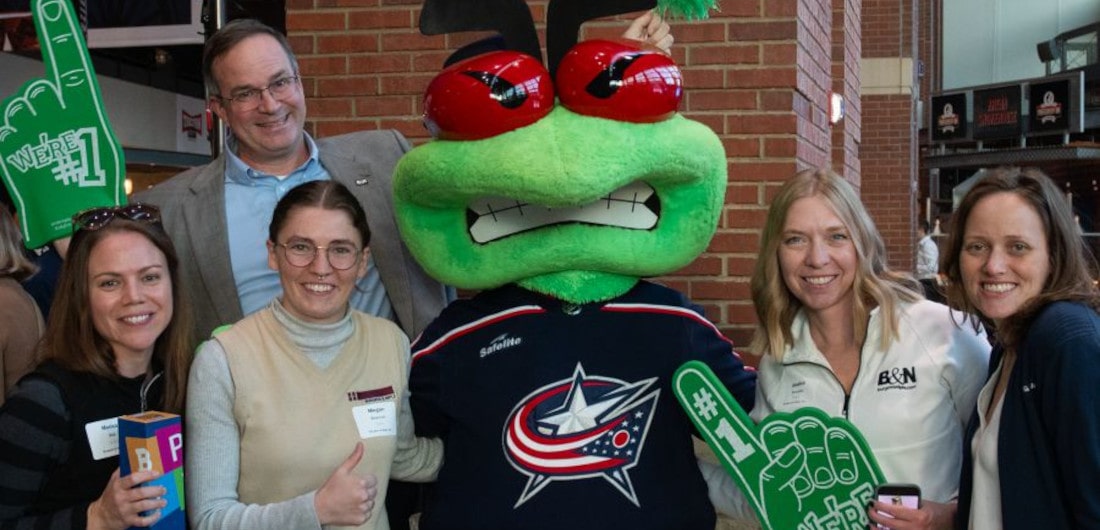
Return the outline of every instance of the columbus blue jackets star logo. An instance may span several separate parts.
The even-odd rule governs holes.
[[[633,383],[611,378],[587,375],[579,363],[572,377],[549,384],[531,393],[516,406],[506,424],[503,441],[505,453],[511,465],[530,478],[514,507],[519,507],[552,482],[596,478],[604,478],[636,506],[640,506],[627,471],[638,462],[660,390],[651,388],[657,379],[651,378]]]

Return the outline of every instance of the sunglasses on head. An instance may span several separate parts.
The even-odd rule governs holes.
[[[138,203],[120,206],[110,207],[100,207],[84,210],[72,216],[72,224],[75,230],[85,230],[92,231],[101,229],[115,219],[120,219],[148,223],[161,223],[160,210],[156,206]]]

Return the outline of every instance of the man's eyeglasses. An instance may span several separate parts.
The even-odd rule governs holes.
[[[121,219],[149,223],[161,223],[160,209],[150,204],[135,203],[126,205],[111,207],[100,207],[84,210],[72,216],[72,223],[74,230],[83,230],[92,231],[101,229],[115,219]]]
[[[343,243],[337,243],[327,247],[315,245],[305,241],[292,241],[288,243],[277,243],[276,245],[284,248],[287,261],[295,267],[306,267],[312,264],[319,250],[325,250],[329,264],[336,270],[346,270],[352,268],[358,263],[361,252],[355,245]]]
[[[242,90],[228,97],[224,97],[219,95],[214,95],[213,97],[232,104],[240,110],[250,110],[259,106],[262,100],[262,95],[264,91],[268,91],[275,100],[282,100],[292,95],[293,91],[296,86],[299,79],[298,75],[291,75],[277,79],[267,86],[260,88]]]

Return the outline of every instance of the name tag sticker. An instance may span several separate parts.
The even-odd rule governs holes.
[[[119,452],[118,425],[117,417],[86,423],[85,428],[90,449],[94,460],[101,460],[112,457],[118,456]]]
[[[782,407],[793,410],[813,403],[812,398],[812,392],[805,380],[800,380],[791,385],[781,396],[780,401]]]
[[[384,401],[365,404],[353,407],[352,411],[360,437],[364,439],[382,436],[396,436],[396,407],[394,401]]]

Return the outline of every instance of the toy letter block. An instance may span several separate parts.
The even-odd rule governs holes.
[[[120,467],[120,476],[126,476],[137,471],[156,470],[162,473],[161,477],[143,484],[147,486],[159,485],[166,489],[165,499],[168,503],[161,511],[161,518],[149,528],[160,530],[186,530],[185,520],[183,464],[183,442],[181,428],[181,419],[178,415],[162,412],[151,411],[145,413],[121,416],[118,420]]]

